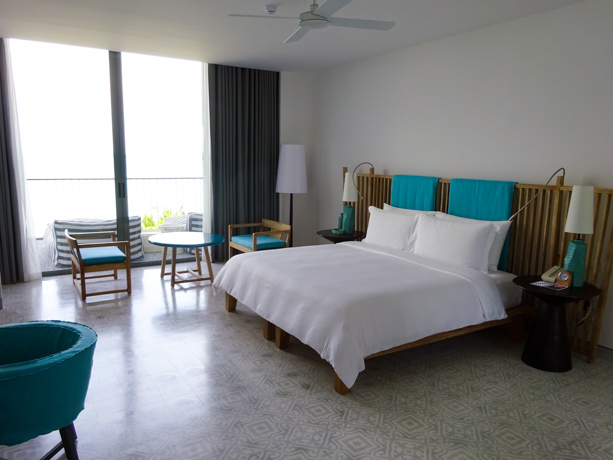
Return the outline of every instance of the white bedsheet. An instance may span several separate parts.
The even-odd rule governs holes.
[[[517,306],[521,303],[523,291],[520,287],[513,282],[513,279],[517,277],[514,274],[499,270],[499,271],[487,274],[493,279],[495,283],[505,309],[511,308]]]
[[[227,292],[253,311],[313,348],[330,363],[343,383],[350,388],[364,367],[364,358],[375,353],[434,334],[507,317],[493,279],[478,271],[454,266],[415,255],[365,243],[351,242],[347,243],[265,251],[238,255],[229,260],[215,278],[213,289]]]

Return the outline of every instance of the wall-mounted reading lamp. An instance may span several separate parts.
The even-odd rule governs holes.
[[[555,171],[546,183],[539,191],[536,195],[523,206],[514,214],[507,220],[511,221],[519,214],[531,203],[542,194],[542,193],[546,188],[555,176],[561,171],[562,171],[562,175],[564,178],[565,174],[565,168],[563,167]]]

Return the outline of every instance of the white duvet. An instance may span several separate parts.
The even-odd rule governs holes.
[[[412,254],[365,243],[350,242],[341,244],[314,246],[241,254],[230,259],[216,276],[213,286],[216,292],[223,289],[253,311],[313,348],[330,363],[343,383],[350,388],[364,367],[364,358],[372,354],[435,334],[507,317],[494,282],[490,277],[478,271],[450,265]]]

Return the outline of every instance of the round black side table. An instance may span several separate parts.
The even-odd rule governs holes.
[[[522,354],[522,361],[526,364],[537,369],[550,372],[566,372],[572,369],[571,352],[566,319],[566,304],[590,299],[600,294],[600,289],[586,282],[583,287],[570,287],[558,291],[530,284],[541,280],[541,276],[522,276],[514,279],[514,283],[541,300],[527,341]]]
[[[331,229],[316,231],[318,235],[336,244],[337,243],[349,241],[354,241],[364,239],[365,233],[357,230],[352,233],[343,234],[339,234],[333,233]]]

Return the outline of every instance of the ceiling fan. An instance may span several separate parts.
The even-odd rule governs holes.
[[[380,30],[388,31],[396,24],[394,22],[341,18],[330,17],[353,0],[328,0],[320,6],[313,0],[313,4],[311,4],[309,11],[299,15],[299,29],[287,39],[285,43],[295,42],[299,40],[311,29],[319,29],[331,26],[336,26],[363,29]],[[280,19],[289,19],[296,20],[296,18],[286,17],[272,16],[276,11],[275,5],[266,5],[265,11],[270,15],[268,16],[231,14],[228,16],[235,17],[265,18]]]

